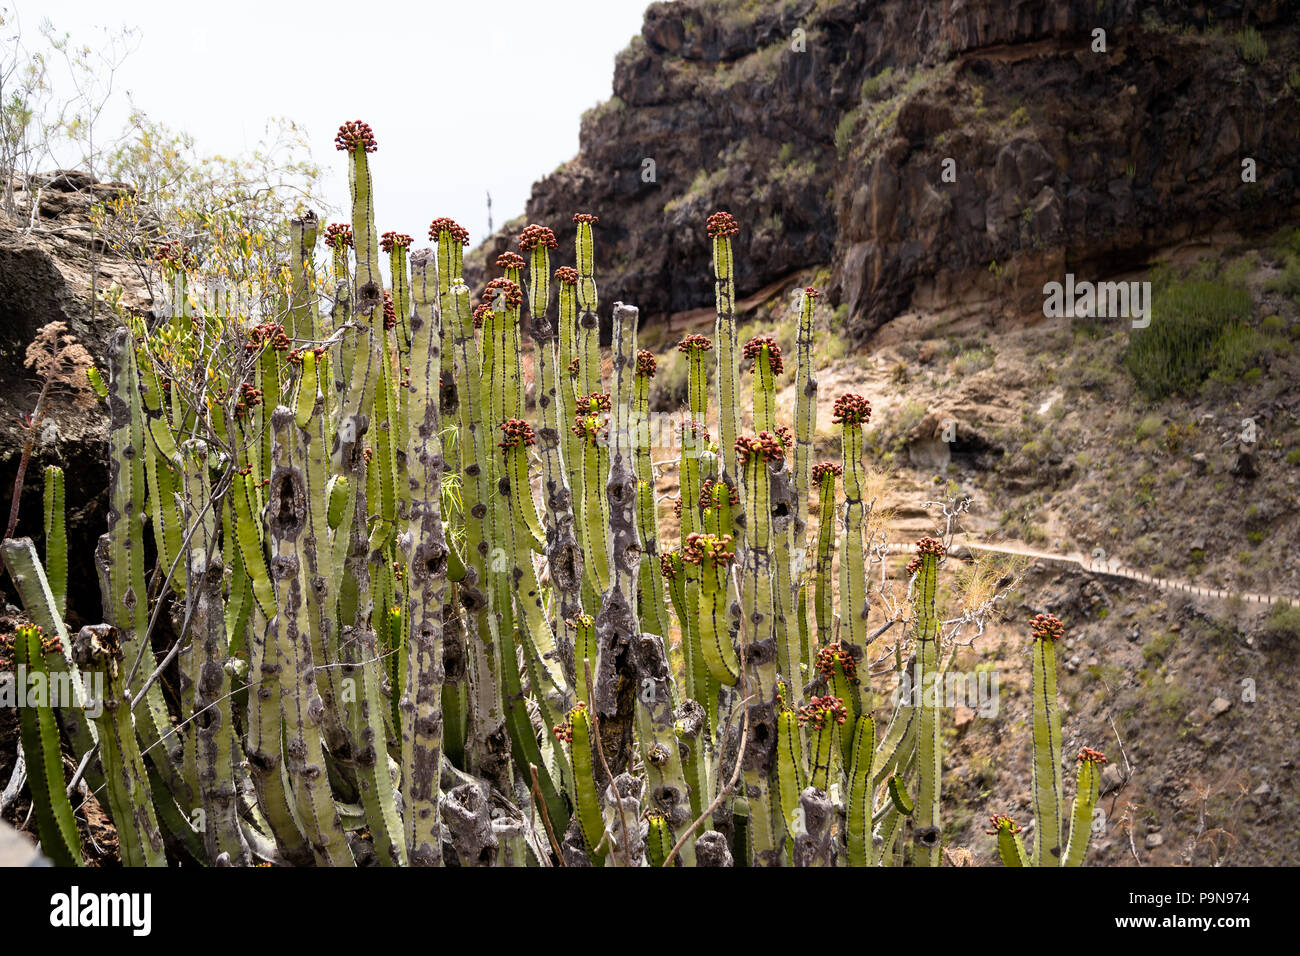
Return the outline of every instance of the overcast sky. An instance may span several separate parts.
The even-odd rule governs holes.
[[[358,118],[371,123],[380,149],[372,156],[379,227],[411,233],[419,246],[433,217],[448,215],[468,228],[475,244],[487,234],[486,193],[491,191],[495,226],[522,213],[532,183],[577,154],[580,114],[610,96],[614,57],[640,29],[646,0],[421,0],[414,2],[340,2],[336,0],[224,0],[219,4],[180,3],[168,0],[2,0],[21,14],[24,34],[34,36],[43,16],[78,41],[95,45],[102,36],[96,27],[139,27],[138,44],[117,75],[118,94],[104,116],[104,128],[115,130],[124,124],[132,103],[154,119],[195,134],[201,152],[231,154],[254,147],[271,116],[290,117],[307,131],[315,159],[327,169],[329,199],[342,210],[347,206],[346,171],[332,141],[340,121]]]

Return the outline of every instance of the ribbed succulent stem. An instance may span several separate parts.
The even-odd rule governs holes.
[[[941,721],[943,681],[939,666],[941,630],[935,607],[938,559],[934,552],[921,552],[920,567],[913,586],[915,613],[916,665],[916,692],[920,697],[917,743],[918,786],[913,817],[914,861],[917,865],[939,866],[941,861],[942,833],[940,814],[942,747]]]

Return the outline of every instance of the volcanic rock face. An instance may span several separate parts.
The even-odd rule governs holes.
[[[738,292],[743,297],[810,265],[832,266],[831,304],[845,304],[848,327],[859,341],[899,312],[968,297],[1027,304],[1065,270],[1096,277],[1142,267],[1154,249],[1224,229],[1263,228],[1296,216],[1300,165],[1300,84],[1292,83],[1298,41],[1292,29],[1300,3],[1205,4],[1024,0],[991,0],[939,5],[900,0],[830,0],[753,4],[730,0],[683,0],[649,7],[642,32],[616,59],[613,98],[583,117],[580,155],[536,184],[524,218],[554,227],[566,249],[575,210],[599,214],[597,251],[603,301],[635,300],[650,317],[711,305],[712,283],[704,218],[717,207],[730,210],[744,227],[737,240]],[[1261,62],[1247,62],[1236,43],[1242,15],[1259,29],[1270,50]],[[485,279],[484,261],[514,237],[503,232],[471,258],[470,276]],[[1246,159],[1253,160],[1253,182],[1243,181]]]
[[[102,242],[91,235],[90,206],[128,188],[120,183],[95,183],[85,172],[59,171],[34,177],[18,193],[20,217],[17,223],[0,215],[0,497],[6,517],[20,453],[27,434],[18,417],[31,411],[40,387],[24,367],[26,348],[41,327],[62,320],[102,367],[107,338],[118,321],[102,303],[91,313],[91,275],[97,273],[96,288],[101,292],[116,284],[123,289],[122,305],[139,310],[148,309],[147,293],[129,262],[104,250]],[[56,396],[36,445],[24,486],[17,534],[42,539],[42,467],[58,463],[65,471],[66,501],[70,541],[70,604],[74,616],[87,615],[99,620],[92,551],[96,538],[104,531],[108,466],[107,417],[98,405],[91,411]],[[31,217],[31,204],[38,204],[39,216]]]

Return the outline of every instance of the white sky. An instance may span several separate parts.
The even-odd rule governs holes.
[[[119,130],[133,104],[154,119],[194,134],[200,153],[238,154],[254,147],[271,116],[287,116],[306,130],[315,160],[327,170],[327,198],[342,211],[347,210],[347,172],[332,142],[340,122],[361,118],[373,127],[379,148],[371,157],[379,228],[407,232],[422,246],[431,219],[446,215],[470,229],[472,244],[487,236],[486,191],[492,192],[494,226],[522,213],[532,183],[577,154],[580,114],[610,96],[614,57],[640,29],[647,0],[421,0],[404,3],[326,0],[224,0],[219,4],[148,0],[4,0],[21,15],[24,34],[35,40],[42,17],[92,47],[103,37],[98,27],[139,27],[138,45],[118,73],[116,95],[103,117],[104,130]]]

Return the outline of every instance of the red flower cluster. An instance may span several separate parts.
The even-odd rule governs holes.
[[[753,370],[757,370],[757,363],[764,347],[768,349],[769,362],[773,376],[783,373],[784,365],[781,349],[773,337],[755,337],[743,345],[743,358],[754,363]]]
[[[1021,828],[1006,814],[998,814],[990,817],[992,827],[984,831],[988,834],[993,835],[1005,831],[1011,834],[1016,834],[1020,832]]]
[[[709,338],[703,335],[695,334],[691,334],[686,336],[677,344],[678,351],[689,354],[693,351],[703,352],[712,350],[713,344]]]
[[[697,565],[701,565],[707,562],[714,567],[727,566],[735,557],[735,551],[728,549],[733,540],[732,535],[720,535],[693,533],[687,537],[681,550],[682,561]]]
[[[752,458],[767,462],[780,461],[784,460],[784,447],[780,439],[767,431],[763,431],[755,438],[747,436],[741,436],[736,439],[735,446],[740,465],[747,465]]]
[[[814,287],[810,286],[804,289],[804,293],[805,297],[814,298],[820,297],[821,293]]]
[[[846,678],[857,684],[856,669],[856,661],[849,652],[844,649],[840,642],[833,642],[818,650],[815,665],[816,669],[829,680],[833,676],[835,665],[839,664]]]
[[[832,423],[836,424],[859,425],[865,424],[870,420],[871,412],[871,404],[866,398],[858,394],[848,393],[837,398],[833,407]]]
[[[830,462],[822,462],[813,466],[811,473],[813,481],[820,481],[827,476],[836,477],[842,475],[843,470],[840,465]]]
[[[330,223],[326,229],[324,239],[326,246],[332,249],[339,249],[345,247],[350,248],[354,246],[354,239],[351,226],[344,223]]]
[[[573,215],[572,220],[575,223],[587,223],[593,225],[597,224],[599,220],[597,216],[591,214],[581,213],[577,213]]]
[[[578,359],[574,358],[566,367],[568,372],[571,377],[575,377],[578,375],[580,368]]]
[[[848,714],[843,702],[840,698],[828,695],[821,697],[813,696],[809,704],[800,707],[797,712],[797,718],[800,725],[810,723],[818,730],[824,729],[827,719],[832,719],[838,724],[842,724],[846,721]]]
[[[657,369],[657,361],[653,352],[643,349],[637,351],[636,358],[636,374],[643,375],[652,378],[656,375]]]
[[[504,439],[498,444],[506,455],[512,448],[531,446],[535,444],[535,431],[527,421],[511,418],[498,426],[504,431]]]
[[[352,152],[362,147],[366,153],[373,153],[378,147],[372,130],[368,123],[358,120],[345,122],[340,126],[335,142],[336,150]]]
[[[776,436],[781,443],[786,448],[791,448],[795,445],[795,440],[793,432],[788,426],[782,425],[776,426]]]
[[[496,260],[497,267],[504,269],[522,269],[526,263],[522,257],[515,253],[506,251],[500,254]]]
[[[410,247],[413,241],[411,236],[393,231],[385,231],[381,237],[381,250],[390,254],[394,249],[406,249]]]
[[[1104,764],[1108,762],[1106,756],[1099,751],[1089,748],[1083,747],[1075,759],[1081,762],[1088,762],[1096,764]]]
[[[386,330],[391,330],[395,328],[397,323],[397,317],[394,304],[390,293],[386,291],[383,294],[383,328]]]
[[[494,308],[498,294],[502,295],[507,308],[517,308],[522,304],[523,298],[522,290],[518,284],[508,279],[498,278],[490,281],[487,285],[481,297],[482,302]]]
[[[1034,640],[1042,640],[1049,639],[1053,641],[1058,641],[1065,635],[1065,626],[1056,616],[1049,614],[1039,614],[1031,620],[1030,627]]]
[[[581,415],[594,415],[600,412],[609,412],[612,408],[611,396],[607,393],[600,393],[596,392],[586,396],[578,396],[576,400],[576,408]]]
[[[473,310],[472,315],[474,328],[478,329],[482,327],[485,315],[493,310],[489,303],[482,303]]]
[[[451,219],[444,216],[433,220],[429,228],[429,239],[441,242],[444,232],[451,241],[459,242],[463,245],[468,245],[469,239],[469,231]]]
[[[518,241],[521,251],[530,251],[542,247],[552,249],[557,248],[558,244],[553,231],[546,227],[535,224],[530,224],[523,230]]]
[[[718,211],[709,216],[706,222],[707,234],[713,238],[727,237],[739,233],[739,224],[730,213],[723,211]]]
[[[561,266],[554,271],[554,278],[559,282],[570,285],[576,285],[580,277],[576,269],[568,266]]]
[[[729,503],[733,505],[739,504],[739,494],[736,487],[725,485],[725,482],[705,478],[701,483],[701,490],[699,502],[701,508],[708,508],[713,506],[713,492],[716,486],[721,484],[727,487]]]

